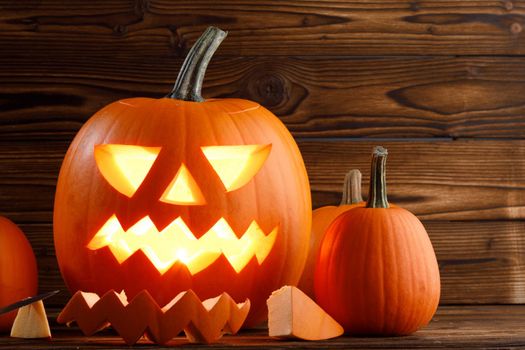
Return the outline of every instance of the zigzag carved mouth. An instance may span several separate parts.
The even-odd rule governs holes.
[[[219,219],[204,235],[197,239],[181,217],[177,218],[163,230],[159,232],[149,216],[145,216],[126,231],[124,231],[117,217],[113,214],[86,246],[90,249],[95,250],[108,247],[119,263],[122,263],[140,249],[162,275],[170,269],[173,264],[180,262],[186,266],[192,275],[196,274],[210,265],[222,255],[226,258],[236,272],[240,272],[248,263],[255,256],[260,266],[266,258],[274,245],[278,230],[277,226],[266,236],[254,219],[241,238],[237,237],[228,223],[224,218]]]

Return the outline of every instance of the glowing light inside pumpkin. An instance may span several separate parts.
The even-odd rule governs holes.
[[[199,187],[184,164],[182,164],[174,178],[159,200],[167,203],[187,205],[202,205],[206,202]]]
[[[154,163],[162,147],[146,147],[129,145],[107,144],[95,146],[94,152],[96,164],[105,179],[118,191],[128,197],[132,197],[144,180]]]
[[[87,245],[88,249],[97,250],[107,246],[120,264],[140,249],[162,275],[177,261],[184,264],[191,274],[196,274],[210,265],[223,254],[237,273],[243,269],[254,256],[261,265],[270,252],[275,242],[278,229],[274,228],[270,234],[266,235],[254,220],[240,239],[237,237],[228,223],[224,218],[219,219],[211,229],[198,239],[193,234],[181,217],[177,218],[168,226],[160,232],[147,215],[126,231],[123,230],[120,223],[114,214],[100,229]]]
[[[204,154],[220,178],[227,191],[233,191],[243,186],[254,177],[254,176],[260,169],[266,160],[271,150],[271,145],[237,145],[233,146],[215,146],[201,147]]]

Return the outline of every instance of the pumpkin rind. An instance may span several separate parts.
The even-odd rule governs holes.
[[[344,327],[346,332],[350,334],[381,335],[404,335],[409,334],[429,323],[437,308],[440,295],[440,282],[438,265],[429,237],[420,221],[407,210],[397,207],[381,208],[388,205],[384,183],[384,153],[381,159],[374,159],[371,184],[376,190],[370,189],[369,205],[355,208],[341,215],[330,225],[322,242],[315,274],[315,292],[318,303]]]
[[[102,294],[109,290],[124,290],[130,299],[146,288],[160,305],[165,304],[181,291],[191,289],[203,300],[227,291],[237,302],[250,298],[252,305],[247,325],[254,325],[266,318],[265,301],[272,291],[285,284],[295,284],[299,278],[306,258],[311,224],[311,203],[309,185],[305,167],[297,145],[284,125],[268,110],[254,102],[238,99],[218,99],[201,102],[185,101],[168,97],[159,99],[135,98],[114,102],[96,113],[82,128],[73,141],[64,159],[57,185],[54,216],[54,238],[57,257],[62,275],[69,289],[73,292],[80,290]],[[159,231],[180,216],[198,239],[221,218],[225,219],[239,238],[254,219],[267,236],[277,226],[277,237],[272,250],[260,266],[255,257],[237,274],[223,255],[200,273],[193,275],[179,261],[163,274],[156,270],[142,251],[138,251],[120,265],[109,249],[90,250],[85,247],[100,227],[115,213],[125,230],[148,214]],[[94,147],[100,144],[138,145],[145,147],[163,147],[139,189],[129,198],[118,192],[101,176],[95,162]],[[202,152],[201,147],[224,145],[251,145],[271,145],[271,151],[263,166],[251,180],[241,188],[228,192]],[[206,198],[206,205],[176,205],[158,201],[182,164],[188,168]]]
[[[34,296],[37,292],[38,278],[36,260],[30,244],[21,230],[11,221],[4,217],[0,217],[0,307],[8,305],[27,297]],[[0,333],[7,332],[10,330],[17,313],[16,310],[0,316]]]

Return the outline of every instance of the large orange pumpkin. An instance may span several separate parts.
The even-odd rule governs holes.
[[[342,199],[339,206],[327,206],[321,207],[313,211],[312,216],[312,231],[310,239],[310,245],[309,252],[303,273],[298,285],[299,288],[310,297],[314,298],[314,273],[320,246],[326,230],[333,221],[341,214],[359,205],[364,206],[361,190],[361,185],[362,173],[357,169],[352,169],[345,176],[342,194]]]
[[[195,44],[184,63],[173,91],[165,99],[134,98],[117,101],[100,110],[83,126],[73,141],[64,159],[57,184],[54,217],[54,242],[61,272],[69,290],[94,292],[100,295],[111,289],[125,291],[130,299],[145,289],[163,306],[181,291],[193,289],[202,300],[226,292],[239,302],[249,298],[252,303],[248,326],[266,319],[265,301],[272,291],[286,284],[297,284],[307,256],[311,221],[311,203],[308,179],[303,161],[297,146],[287,129],[273,114],[255,102],[238,99],[215,99],[204,101],[200,93],[205,70],[212,55],[226,34],[217,28],[209,28]]]
[[[0,308],[27,297],[35,295],[37,291],[38,280],[36,260],[30,244],[21,230],[15,224],[5,217],[0,217]],[[14,311],[0,316],[0,333],[9,331],[16,316],[16,311]]]
[[[315,272],[315,293],[319,304],[344,327],[346,332],[352,334],[391,335],[403,335],[412,333],[429,322],[437,308],[440,295],[440,281],[438,265],[430,240],[421,222],[410,212],[397,206],[389,207],[386,194],[385,167],[387,152],[383,147],[377,147],[373,154],[369,196],[366,206],[352,209],[340,215],[329,227],[322,242]]]

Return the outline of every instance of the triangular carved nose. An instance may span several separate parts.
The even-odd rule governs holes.
[[[197,183],[185,165],[182,163],[175,176],[164,192],[160,199],[162,202],[181,205],[203,205],[207,203]]]

